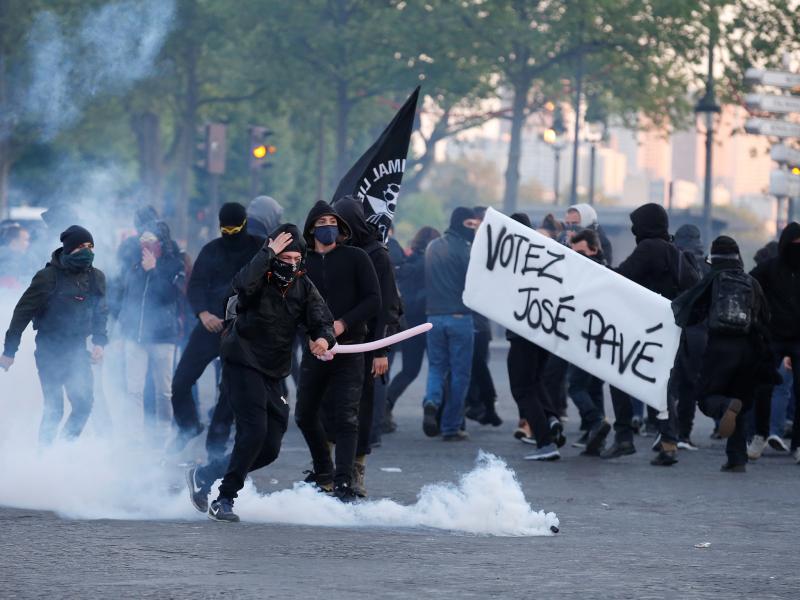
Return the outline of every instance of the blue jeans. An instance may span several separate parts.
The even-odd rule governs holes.
[[[787,418],[787,409],[790,404],[793,404],[793,396],[792,392],[793,380],[793,372],[786,370],[782,364],[780,368],[780,373],[783,379],[782,383],[774,387],[771,399],[770,428],[769,435],[776,435],[783,438],[784,429]]]
[[[427,347],[429,366],[426,394],[423,404],[434,404],[438,409],[442,406],[446,381],[449,373],[449,394],[443,409],[440,428],[443,435],[454,434],[462,427],[464,404],[470,383],[474,336],[473,331],[473,319],[471,315],[430,315],[428,319],[434,327],[427,333]]]
[[[567,372],[568,394],[578,409],[583,423],[587,431],[602,421],[605,415],[604,413],[602,381],[577,367],[570,365]]]

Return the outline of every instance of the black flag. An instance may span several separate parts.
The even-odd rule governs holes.
[[[367,221],[374,224],[382,235],[385,242],[395,213],[406,163],[406,159],[416,111],[416,107],[420,88],[417,87],[376,141],[356,162],[341,180],[333,197],[333,202],[345,196],[350,195],[362,200]]]

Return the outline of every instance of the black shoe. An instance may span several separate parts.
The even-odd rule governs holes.
[[[221,497],[212,502],[208,512],[208,517],[213,520],[223,522],[239,522],[239,518],[233,511],[233,501],[227,498]]]
[[[423,431],[427,437],[435,437],[439,435],[440,429],[437,418],[438,414],[438,409],[434,404],[428,403],[424,405]]]
[[[491,425],[495,427],[498,427],[502,425],[503,421],[495,411],[485,411],[483,416],[477,420],[482,425]]]
[[[170,454],[178,454],[183,451],[190,441],[202,433],[205,429],[204,425],[198,424],[197,426],[188,430],[183,430],[179,431],[175,438],[168,447],[167,452]]]
[[[696,451],[700,449],[694,444],[689,436],[680,437],[677,445],[679,449],[694,451]]]
[[[636,450],[632,442],[616,442],[602,452],[601,451],[600,457],[604,459],[611,459],[634,454]]]
[[[659,433],[658,428],[655,423],[653,423],[648,419],[646,422],[643,430],[640,429],[640,435],[643,437],[648,437],[657,435]]]
[[[670,466],[678,462],[675,451],[671,451],[661,450],[650,462],[651,465],[656,466]]]
[[[397,425],[393,418],[393,415],[391,411],[387,411],[384,420],[382,428],[382,433],[389,434],[395,432],[397,429]]]
[[[570,445],[574,448],[585,449],[589,434],[589,431],[584,431],[578,440],[577,440]]]
[[[211,488],[199,484],[196,473],[198,467],[191,467],[186,472],[186,479],[190,500],[193,506],[200,512],[205,512],[209,510],[208,501],[208,495]]]
[[[552,416],[549,420],[549,426],[554,443],[560,448],[564,446],[567,440],[563,432],[563,425],[560,420]]]
[[[599,456],[604,448],[606,439],[611,429],[611,425],[607,421],[603,420],[588,431],[586,435],[586,445],[583,454],[590,456]]]
[[[745,464],[734,464],[727,462],[722,465],[720,470],[721,472],[740,473],[746,473],[746,468]]]
[[[320,492],[325,493],[329,493],[333,492],[333,479],[331,473],[323,473],[319,474],[313,471],[302,471],[306,475],[304,482],[312,485]]]
[[[481,408],[469,406],[464,413],[466,418],[472,420],[479,422],[484,418],[484,410]]]
[[[358,501],[359,497],[353,487],[348,483],[340,483],[335,486],[333,493],[334,497],[343,503],[353,503]]]
[[[662,438],[661,433],[658,433],[652,445],[651,446],[651,450],[655,452],[661,452],[662,450]]]

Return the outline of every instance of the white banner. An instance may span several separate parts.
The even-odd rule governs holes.
[[[463,299],[467,306],[534,343],[661,411],[666,411],[668,380],[679,344],[680,330],[675,324],[669,301],[587,258],[490,208],[474,240]]]

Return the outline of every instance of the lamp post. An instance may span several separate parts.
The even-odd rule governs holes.
[[[715,116],[720,113],[721,108],[717,103],[715,98],[713,72],[714,56],[714,49],[716,41],[716,30],[713,25],[710,29],[708,55],[708,67],[705,93],[695,107],[695,113],[705,119],[705,169],[703,207],[703,231],[705,243],[709,244],[713,235],[712,226],[712,161],[714,125]]]
[[[559,189],[560,187],[560,155],[565,146],[564,142],[560,139],[560,135],[552,127],[543,131],[542,138],[544,142],[551,146],[554,154],[554,171],[553,180],[554,206],[559,205],[560,195]]]

